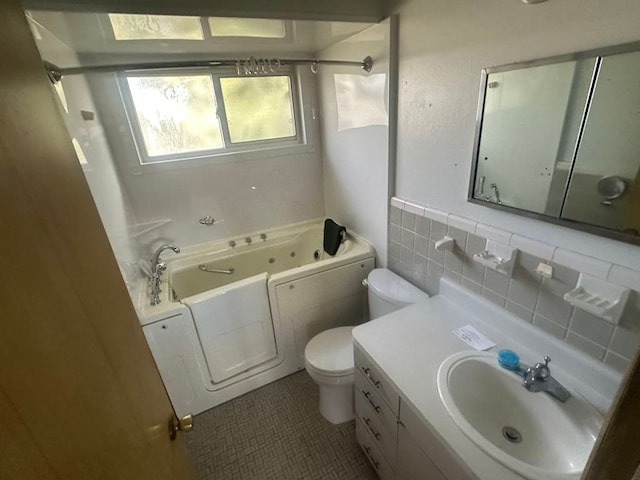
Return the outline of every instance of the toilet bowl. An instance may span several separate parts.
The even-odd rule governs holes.
[[[308,343],[305,349],[305,368],[309,375],[320,388],[319,407],[321,415],[331,423],[338,424],[351,420],[353,416],[353,398],[354,368],[352,334],[353,326],[335,328],[322,332],[314,337]]]
[[[329,329],[320,333],[312,338],[305,347],[305,369],[319,387],[319,408],[321,415],[331,423],[338,424],[354,419],[354,397],[353,393],[354,373],[354,355],[352,335],[352,326]],[[373,319],[413,303],[426,300],[429,296],[389,270],[380,268],[372,270],[363,284],[368,286],[369,319]]]

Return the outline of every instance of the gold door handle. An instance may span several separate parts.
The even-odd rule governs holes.
[[[169,426],[168,424],[170,440],[175,440],[178,431],[188,432],[193,429],[193,416],[190,414],[188,414],[179,419],[175,416],[172,415],[169,420]]]

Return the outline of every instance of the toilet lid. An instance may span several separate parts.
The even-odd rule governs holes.
[[[328,375],[338,375],[348,373],[354,369],[354,352],[352,334],[353,326],[335,328],[324,331],[312,338],[307,344],[305,350],[305,360],[311,367]]]
[[[388,302],[398,306],[404,306],[423,301],[429,298],[429,295],[411,284],[410,283],[386,268],[379,268],[371,271],[368,276],[368,285],[369,289],[373,290],[377,296]]]

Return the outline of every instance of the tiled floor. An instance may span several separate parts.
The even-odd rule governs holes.
[[[201,480],[300,480],[305,479],[376,480],[377,476],[356,443],[354,422],[334,426],[320,416],[317,406],[318,398],[318,388],[305,371],[301,371],[196,416],[193,431],[187,435],[188,448],[195,463]]]

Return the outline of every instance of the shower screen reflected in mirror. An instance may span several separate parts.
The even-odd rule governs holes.
[[[475,152],[469,192],[469,201],[640,244],[640,181],[638,172],[640,165],[640,66],[640,50],[640,44],[609,48],[604,52],[590,52],[564,57],[484,70],[477,126]],[[626,51],[616,54],[617,47]]]
[[[638,236],[640,229],[640,51],[604,57],[601,64],[582,138],[571,177],[562,214],[563,218],[621,231]]]

